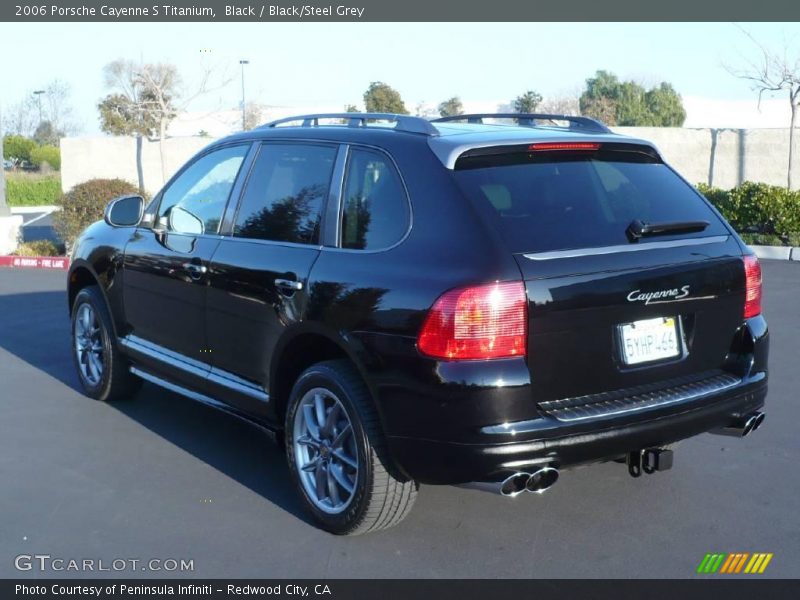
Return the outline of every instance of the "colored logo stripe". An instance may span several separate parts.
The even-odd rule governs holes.
[[[743,572],[747,574],[762,574],[773,557],[773,553],[707,553],[697,568],[697,574],[734,574]]]

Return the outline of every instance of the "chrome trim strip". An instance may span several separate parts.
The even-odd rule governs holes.
[[[189,398],[222,410],[229,411],[229,407],[220,401],[185,387],[175,384],[142,370],[132,365],[129,372],[145,380],[170,391]]]
[[[269,402],[269,394],[262,389],[247,381],[231,373],[211,366],[206,363],[195,360],[134,335],[130,335],[121,339],[120,343],[128,350],[146,355],[168,365],[236,392],[264,402]]]
[[[270,400],[269,394],[260,388],[250,382],[228,372],[213,366],[208,376],[209,381],[266,403]]]
[[[205,380],[211,367],[207,364],[200,361],[195,360],[134,335],[129,335],[119,340],[120,344],[127,349],[153,358],[168,365],[182,370]]]
[[[719,243],[727,241],[730,236],[725,235],[697,238],[692,238],[677,240],[649,242],[644,244],[640,243],[634,244],[608,246],[592,248],[574,249],[522,254],[526,258],[536,261],[551,260],[565,258],[613,254],[618,253],[652,250]]]

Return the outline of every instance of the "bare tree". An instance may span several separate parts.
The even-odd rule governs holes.
[[[164,159],[164,145],[169,124],[179,113],[186,111],[190,104],[200,97],[221,89],[228,85],[232,80],[225,70],[209,63],[203,63],[199,82],[193,88],[184,85],[176,66],[168,63],[136,63],[122,58],[106,65],[104,69],[106,85],[128,100],[132,109],[126,112],[138,120],[136,125],[148,130],[154,130],[150,134],[158,137],[162,177],[162,181],[166,181],[166,167]]]
[[[263,122],[264,115],[266,108],[263,104],[256,102],[247,102],[245,109],[245,130],[251,130],[261,125]]]
[[[577,96],[568,96],[560,96],[548,98],[542,101],[538,108],[543,113],[564,115],[571,116],[576,116],[580,115],[580,111],[579,100]]]
[[[733,75],[748,82],[753,90],[758,92],[758,105],[760,111],[761,101],[764,94],[774,94],[783,92],[787,95],[790,105],[789,145],[788,160],[787,185],[789,189],[793,189],[794,134],[800,100],[800,52],[792,56],[792,49],[786,43],[780,51],[773,51],[762,44],[746,30],[739,28],[758,49],[758,55],[756,59],[747,61],[745,68],[738,69],[726,66],[727,70]]]

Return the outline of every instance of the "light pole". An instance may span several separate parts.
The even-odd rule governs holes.
[[[241,66],[241,77],[242,97],[241,101],[242,117],[242,130],[244,131],[246,128],[246,118],[245,95],[245,86],[244,67],[249,64],[249,60],[240,60],[239,63]]]
[[[38,106],[39,120],[39,124],[43,123],[42,122],[42,103],[41,96],[47,92],[44,90],[36,90],[32,92],[37,98]]]

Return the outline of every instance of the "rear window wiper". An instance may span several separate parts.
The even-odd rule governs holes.
[[[682,221],[670,222],[650,223],[635,219],[629,225],[626,231],[629,238],[632,242],[644,237],[682,233],[691,233],[703,231],[709,226],[709,222],[705,221]]]

